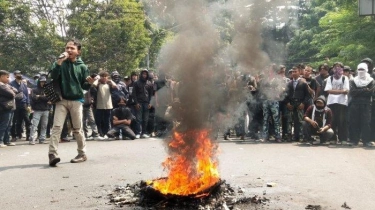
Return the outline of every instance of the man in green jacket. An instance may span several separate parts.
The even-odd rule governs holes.
[[[52,133],[49,146],[49,166],[55,166],[60,160],[57,151],[60,137],[65,119],[68,112],[70,113],[73,127],[73,133],[78,145],[78,155],[70,161],[73,163],[85,162],[87,159],[85,152],[86,140],[83,134],[82,127],[82,105],[84,98],[83,90],[88,90],[94,81],[94,79],[89,76],[89,72],[86,66],[79,56],[81,52],[81,45],[79,41],[75,40],[71,40],[66,43],[65,52],[60,55],[57,61],[53,64],[52,69],[51,76],[54,81],[59,81],[61,90],[62,100],[56,103]]]

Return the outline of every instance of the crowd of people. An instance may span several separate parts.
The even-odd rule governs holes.
[[[69,141],[68,135],[72,135],[77,142],[78,154],[71,162],[76,163],[88,160],[85,153],[86,139],[104,140],[109,139],[135,139],[166,135],[176,124],[171,115],[174,105],[178,103],[178,81],[164,74],[146,70],[131,73],[131,75],[120,75],[118,71],[109,72],[105,70],[90,74],[86,66],[80,58],[81,45],[77,40],[71,40],[66,44],[65,51],[53,65],[50,74],[35,75],[36,85],[30,88],[23,79],[21,70],[14,71],[15,79],[9,82],[9,71],[0,70],[0,147],[15,146],[15,142],[20,140],[24,132],[29,145],[44,144],[49,137],[49,164],[54,167],[60,160],[57,153],[58,143]],[[272,135],[275,142],[294,141],[312,144],[315,136],[320,137],[320,144],[339,144],[355,146],[361,141],[367,147],[375,146],[371,126],[375,124],[375,97],[373,75],[373,61],[367,58],[359,62],[355,71],[339,62],[331,66],[322,63],[316,70],[311,66],[300,64],[295,66],[287,72],[285,66],[271,65],[256,75],[253,71],[243,72],[229,71],[224,74],[218,85],[225,102],[212,116],[212,129],[217,133],[223,133],[225,141],[234,133],[241,139],[247,137],[264,142],[270,141]],[[62,100],[54,104],[50,102],[43,89],[49,78],[59,82]],[[228,120],[235,123],[222,123]],[[237,110],[234,115],[230,110]]]
[[[374,146],[375,134],[371,127],[375,125],[375,102],[373,62],[370,58],[362,59],[354,70],[340,62],[336,62],[333,66],[322,64],[315,70],[312,66],[301,64],[295,66],[287,72],[285,66],[271,65],[258,75],[244,74],[232,78],[228,83],[229,101],[239,91],[245,89],[250,92],[244,100],[247,105],[247,110],[241,115],[232,129],[237,136],[243,139],[248,136],[266,143],[273,134],[275,142],[300,142],[311,144],[318,142],[315,137],[320,137],[320,144],[338,144],[356,146],[362,141],[363,146],[370,147]],[[224,135],[225,140],[233,133],[229,128]],[[251,117],[248,126],[244,122],[247,116]]]

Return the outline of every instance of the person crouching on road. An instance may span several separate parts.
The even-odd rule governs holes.
[[[134,117],[133,116],[130,109],[126,106],[126,100],[124,97],[120,97],[120,101],[118,104],[119,107],[114,109],[113,112],[113,126],[111,130],[106,135],[110,138],[114,138],[119,135],[120,130],[121,131],[123,140],[127,137],[133,140],[137,137],[136,136],[132,129],[130,127],[131,122]]]
[[[332,111],[326,105],[326,101],[323,95],[314,100],[314,105],[309,106],[304,116],[303,128],[304,136],[304,141],[312,145],[313,141],[312,135],[319,135],[321,145],[331,138],[335,134],[331,128],[332,118]]]

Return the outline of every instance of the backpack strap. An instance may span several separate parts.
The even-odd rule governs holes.
[[[342,82],[344,85],[345,78],[344,74],[342,77]],[[333,76],[330,76],[331,84],[333,80]]]

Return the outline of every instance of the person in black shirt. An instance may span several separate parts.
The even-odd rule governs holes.
[[[287,85],[287,94],[285,100],[287,104],[287,109],[289,110],[288,119],[288,134],[290,135],[292,130],[291,125],[293,121],[294,127],[294,136],[293,140],[298,142],[301,138],[303,133],[302,129],[302,125],[304,113],[304,109],[305,105],[308,100],[309,96],[308,86],[306,82],[300,76],[300,72],[298,67],[294,67],[290,70],[292,74],[292,79]]]
[[[133,140],[136,138],[135,134],[130,127],[131,122],[133,118],[133,116],[130,109],[126,106],[126,100],[123,96],[122,98],[121,96],[119,104],[118,102],[119,107],[115,109],[114,108],[113,115],[113,122],[112,120],[113,125],[112,129],[108,131],[107,135],[109,138],[113,138],[119,135],[120,130],[121,131],[123,140],[127,137]]]
[[[328,64],[322,64],[318,66],[319,72],[319,76],[315,77],[317,84],[320,88],[317,91],[315,95],[318,97],[322,95],[324,95],[325,82],[323,81],[329,77],[329,68]]]
[[[305,68],[305,71],[303,77],[305,80],[308,86],[309,95],[309,99],[308,100],[306,105],[305,103],[305,112],[309,106],[313,105],[313,101],[316,97],[316,93],[320,91],[318,89],[319,87],[317,83],[316,79],[311,76],[312,70],[313,69],[311,66],[307,65]]]

